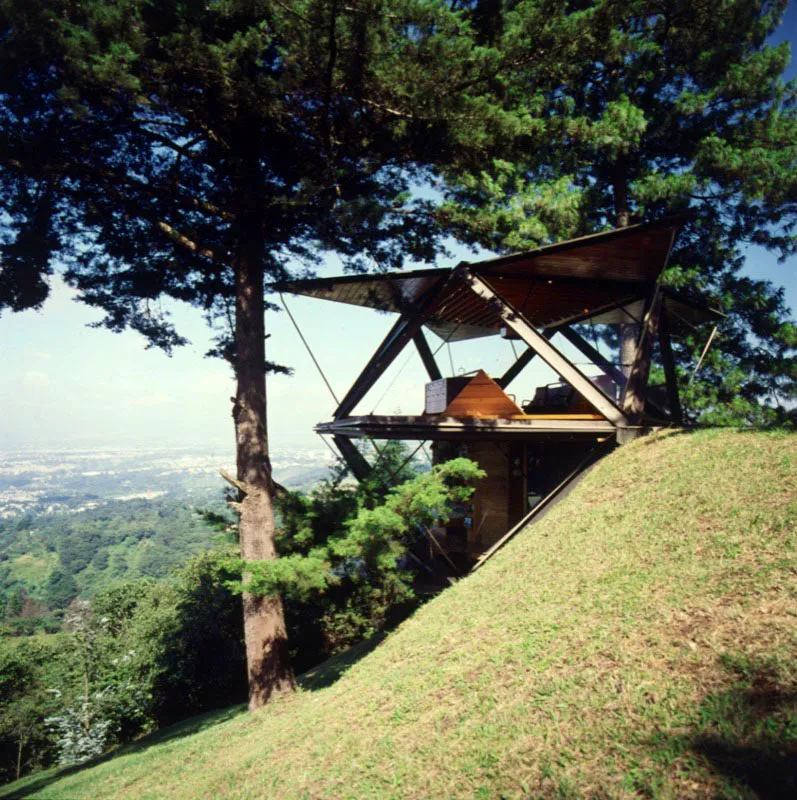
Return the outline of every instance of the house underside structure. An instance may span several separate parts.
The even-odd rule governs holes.
[[[371,468],[355,444],[357,439],[431,441],[435,462],[465,454],[489,473],[477,487],[471,502],[444,528],[434,533],[436,546],[463,564],[478,563],[551,499],[555,493],[611,447],[653,429],[682,422],[671,337],[674,330],[712,320],[719,315],[695,299],[680,296],[659,282],[683,220],[667,218],[476,263],[461,263],[455,268],[307,280],[282,284],[280,291],[396,313],[399,317],[338,406],[331,420],[317,424],[315,431],[330,435],[357,479],[365,478]],[[407,346],[415,346],[429,376],[423,412],[412,416],[354,415],[357,405]],[[451,343],[499,335],[525,344],[526,348],[503,375],[488,376],[483,370],[464,376],[444,377],[427,340],[425,330]],[[629,363],[619,364],[605,356],[578,331],[584,323],[635,327],[635,351]],[[518,404],[506,389],[537,358],[561,377],[557,384],[538,388],[529,402]],[[655,357],[665,376],[664,386],[650,386],[650,370]],[[578,364],[566,357],[553,340],[568,342],[580,355]]]

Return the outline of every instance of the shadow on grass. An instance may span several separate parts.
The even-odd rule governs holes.
[[[692,755],[719,779],[714,798],[754,798],[758,800],[792,800],[797,797],[797,690],[774,660],[753,662],[743,659],[725,658],[724,665],[734,676],[734,681],[727,689],[708,695],[698,710],[697,725],[691,734],[670,738],[666,745],[672,755]]]
[[[331,658],[300,676],[298,682],[302,689],[309,690],[320,690],[333,684],[349,670],[356,663],[375,649],[386,637],[387,633],[378,633],[370,638]]]
[[[12,800],[26,797],[43,791],[49,786],[68,776],[120,757],[141,753],[153,747],[194,735],[231,720],[246,713],[246,706],[241,705],[223,709],[206,712],[157,731],[136,741],[116,748],[92,760],[75,766],[48,770],[22,779],[16,783],[0,788],[0,800]],[[385,638],[386,634],[377,634],[371,638],[328,660],[300,676],[297,681],[302,689],[314,691],[331,686],[357,662],[377,647]],[[74,800],[60,793],[56,795],[40,795],[47,800]]]
[[[696,740],[692,748],[710,763],[713,769],[744,796],[759,798],[763,800],[793,800],[797,795],[797,748],[773,746],[771,741],[741,745],[736,745],[717,738],[708,737]]]

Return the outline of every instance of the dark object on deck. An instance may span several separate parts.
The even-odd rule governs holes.
[[[461,377],[442,378],[426,384],[425,408],[424,414],[436,414],[443,413],[449,405],[454,399],[465,387],[469,382],[471,378]]]

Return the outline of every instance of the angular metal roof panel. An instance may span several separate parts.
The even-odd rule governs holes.
[[[543,328],[564,324],[569,321],[590,319],[602,322],[624,321],[629,318],[618,308],[639,301],[666,265],[670,250],[684,219],[671,217],[542,247],[532,251],[471,263],[469,268],[483,277],[536,327]],[[451,276],[453,269],[424,269],[405,272],[346,276],[287,282],[274,287],[280,291],[398,313],[411,310],[432,287]],[[427,327],[445,340],[452,342],[496,334],[503,324],[498,315],[466,286],[453,281],[430,310]],[[688,321],[695,321],[695,315],[706,318],[689,305]],[[680,302],[670,306],[675,315],[688,307]]]

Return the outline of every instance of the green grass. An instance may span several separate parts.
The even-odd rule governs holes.
[[[29,593],[43,585],[58,561],[57,554],[50,552],[42,551],[37,553],[27,553],[16,557],[8,562],[8,580],[22,585]]]
[[[603,461],[549,516],[516,538],[481,570],[430,602],[370,652],[357,652],[312,674],[301,691],[252,716],[237,709],[189,721],[67,774],[46,773],[6,788],[9,796],[70,800],[81,798],[398,798],[757,797],[792,796],[797,758],[797,613],[794,550],[797,521],[797,439],[787,433],[708,432],[651,436],[624,447]]]

